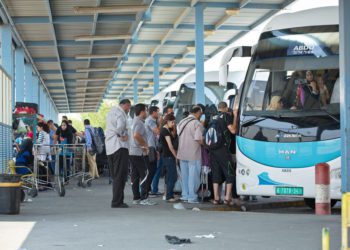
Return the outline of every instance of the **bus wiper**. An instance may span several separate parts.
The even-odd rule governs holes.
[[[339,123],[340,123],[340,120],[337,118],[335,116],[325,109],[321,109],[319,110],[325,113],[334,120]]]
[[[259,116],[254,118],[253,118],[247,121],[243,121],[241,124],[241,126],[246,126],[255,124],[261,121],[265,120],[269,118],[277,118],[274,116]]]

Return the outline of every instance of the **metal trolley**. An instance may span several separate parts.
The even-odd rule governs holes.
[[[29,193],[37,195],[37,191],[42,187],[56,190],[61,197],[65,196],[65,187],[71,178],[76,177],[78,178],[78,186],[86,187],[87,186],[91,186],[92,179],[88,177],[88,174],[86,170],[86,148],[85,144],[67,144],[49,145],[35,144],[33,148],[34,161],[33,168],[33,178],[30,179],[34,181],[31,192]]]

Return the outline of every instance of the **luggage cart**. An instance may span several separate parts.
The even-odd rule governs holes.
[[[64,183],[68,183],[69,179],[74,178],[78,178],[78,182],[77,185],[84,188],[86,187],[90,187],[92,183],[93,178],[89,176],[86,166],[86,159],[87,149],[85,144],[64,144],[60,146],[60,153],[59,160],[61,163],[60,165],[63,169]]]
[[[59,151],[60,153],[59,145],[51,145],[33,144],[33,150],[34,160],[32,177],[29,179],[23,178],[26,183],[32,183],[32,187],[28,193],[33,197],[37,196],[38,192],[41,188],[56,190],[60,197],[65,196],[64,179],[62,174],[59,168]],[[43,152],[43,147],[49,148],[49,158],[46,151],[45,153],[47,157],[43,157]],[[54,173],[50,173],[50,169],[49,165],[54,164]],[[55,154],[55,161],[50,157]],[[45,174],[41,171],[44,169],[45,170]]]

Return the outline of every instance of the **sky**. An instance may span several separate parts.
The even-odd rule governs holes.
[[[258,40],[260,33],[271,18],[270,18],[249,32],[244,36],[228,46],[212,58],[206,61],[204,65],[204,71],[215,71],[219,70],[219,65],[222,57],[227,50],[232,47],[239,46],[252,46],[256,44]],[[338,6],[338,0],[297,0],[291,4],[283,10],[279,11],[276,15],[284,13],[288,13],[314,8],[328,6]],[[180,84],[189,74],[193,74],[196,70],[193,70],[188,73],[175,82],[174,85]],[[243,63],[241,68],[235,69],[239,70],[243,70],[245,63]],[[237,64],[234,64],[236,62],[232,62],[237,68]],[[161,91],[167,91],[167,87],[165,89]]]

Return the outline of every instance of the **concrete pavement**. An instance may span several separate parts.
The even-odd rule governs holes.
[[[127,209],[110,209],[111,187],[105,178],[93,183],[92,187],[84,189],[76,186],[74,181],[67,187],[66,196],[61,198],[53,191],[40,192],[38,197],[32,199],[32,202],[22,203],[20,215],[0,215],[0,250],[7,250],[15,249],[38,250],[62,249],[66,250],[107,249],[161,249],[165,250],[174,249],[227,249],[248,250],[252,249],[267,250],[300,250],[321,249],[321,233],[322,227],[329,227],[331,236],[331,249],[340,249],[340,228],[341,220],[339,214],[335,215],[320,217],[310,214],[243,212],[224,212],[181,210],[174,209],[172,204],[168,204],[157,198],[159,205],[149,207],[134,205]],[[192,244],[180,246],[168,244],[164,238],[165,234],[192,239]],[[132,198],[130,185],[126,185],[126,203],[131,204]],[[207,235],[209,234],[216,235],[214,239],[196,238],[195,235]],[[17,246],[5,245],[5,242],[17,242]]]

